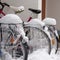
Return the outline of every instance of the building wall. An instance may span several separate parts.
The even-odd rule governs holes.
[[[51,17],[56,19],[57,23],[57,24],[56,28],[59,29],[60,29],[60,0],[46,0],[46,17]]]

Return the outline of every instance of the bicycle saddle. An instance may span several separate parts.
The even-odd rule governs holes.
[[[28,10],[32,11],[33,13],[37,14],[41,13],[41,10],[29,8]]]

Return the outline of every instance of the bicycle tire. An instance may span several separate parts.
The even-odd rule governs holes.
[[[52,37],[54,41],[52,41],[51,45],[51,49],[54,48],[55,50],[55,55],[57,53],[58,49],[58,43],[57,38],[55,34],[55,32],[54,34],[51,30],[50,32],[51,36]],[[53,44],[53,45],[52,46],[52,44]]]
[[[17,45],[16,44],[13,44],[13,42],[14,40],[16,40],[17,37],[14,36],[14,34],[12,32],[10,32],[11,30],[8,31],[5,31],[5,29],[3,29],[4,31],[1,32],[5,32],[3,33],[4,36],[3,37],[4,37],[3,41],[2,41],[3,43],[2,43],[2,49],[5,49],[6,52],[8,52],[12,56],[12,58],[20,58],[21,60],[27,60],[28,57],[28,49],[25,47],[25,45],[23,44],[22,40],[19,40],[19,42],[17,43]],[[16,57],[16,53],[15,52],[17,48],[18,43],[21,46],[21,52],[22,52],[22,55],[18,57]],[[10,40],[12,39],[13,41]],[[6,36],[8,36],[6,37]],[[11,37],[11,36],[13,36]],[[12,38],[13,37],[13,39]],[[13,40],[13,39],[15,39]],[[14,26],[13,26],[14,27]],[[14,28],[13,29],[14,29]],[[9,33],[8,32],[9,32]],[[22,57],[22,58],[21,58]]]
[[[58,37],[55,38],[57,39],[58,43],[60,43],[60,31],[59,30],[56,31],[58,32]],[[59,37],[59,38],[58,38]]]
[[[31,42],[31,43],[28,43],[33,46],[34,45],[34,41],[33,40],[36,38],[36,42],[35,43],[39,43],[39,47],[41,42],[39,42],[41,39],[42,38],[42,40],[44,40],[43,37],[46,38],[45,40],[48,45],[47,46],[48,46],[48,51],[47,51],[49,55],[51,51],[51,42],[47,34],[42,30],[40,29],[35,27],[28,27],[29,30],[29,33],[27,35],[29,37],[30,41],[33,41],[33,43]],[[36,36],[34,34],[38,35],[38,36]],[[36,49],[40,49],[40,47]],[[40,40],[37,42],[37,40]],[[33,47],[33,50],[34,50],[34,47]],[[41,33],[42,35],[40,35]],[[37,37],[39,38],[37,39]],[[38,32],[36,33],[36,32]],[[42,36],[40,37],[40,36]],[[35,32],[34,32],[35,31]],[[37,34],[38,33],[38,34]],[[39,36],[40,35],[40,36]],[[44,42],[44,41],[43,41]],[[46,47],[45,48],[46,48]]]
[[[18,44],[17,42],[17,46],[10,43],[12,42],[8,41],[11,39],[11,34],[7,37],[9,37],[8,40],[5,41],[5,46],[4,47],[7,52],[13,57],[11,58],[19,58],[22,60],[27,60],[28,56],[28,50],[25,46],[21,40],[20,39]],[[16,50],[18,45],[22,46],[21,47],[21,48],[20,52],[24,55],[20,55],[22,56],[19,55],[19,57],[17,56],[16,55]],[[21,56],[23,57],[21,58],[20,58]],[[14,39],[14,36],[13,37]],[[6,42],[7,42],[7,43],[6,44]],[[14,47],[15,47],[15,48],[14,49]],[[18,51],[18,53],[19,53],[19,52]]]
[[[55,34],[56,42],[56,48],[55,55],[57,53],[58,49],[58,43],[56,35]]]
[[[16,49],[19,47],[15,47],[14,49],[15,44],[13,47],[13,45],[9,45],[9,47],[5,49],[12,57],[13,58],[17,59],[18,58],[21,60],[27,60],[28,58],[28,50],[22,42],[19,43],[20,47],[19,51]],[[7,46],[6,45],[6,47],[7,47]]]
[[[23,50],[20,51],[19,49],[18,53],[20,55],[19,52],[19,51],[22,52],[23,52],[23,60],[27,60],[28,58],[28,50],[22,42],[20,42],[21,48]],[[19,58],[20,56],[15,56]],[[17,54],[17,53],[16,52],[16,54]]]

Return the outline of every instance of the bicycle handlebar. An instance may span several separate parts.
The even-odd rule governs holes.
[[[6,6],[9,7],[10,5],[6,3],[2,3]]]
[[[14,10],[16,14],[17,13],[22,13],[20,12],[24,11],[24,6],[21,6],[17,7],[9,5],[10,4],[0,2],[0,6],[1,4],[2,8],[0,8],[0,10],[3,10],[5,6],[6,6]]]
[[[22,13],[20,12],[24,11],[24,6],[17,7],[13,6],[11,6],[9,7],[15,11],[15,13]]]
[[[11,6],[9,4],[0,2],[0,4],[2,7],[0,10],[3,10],[5,6],[9,6],[7,7]]]

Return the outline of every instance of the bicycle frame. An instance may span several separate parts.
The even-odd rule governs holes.
[[[0,15],[1,13],[4,17],[5,15],[5,13],[1,10],[0,11]],[[1,17],[0,16],[0,18],[1,18]]]

